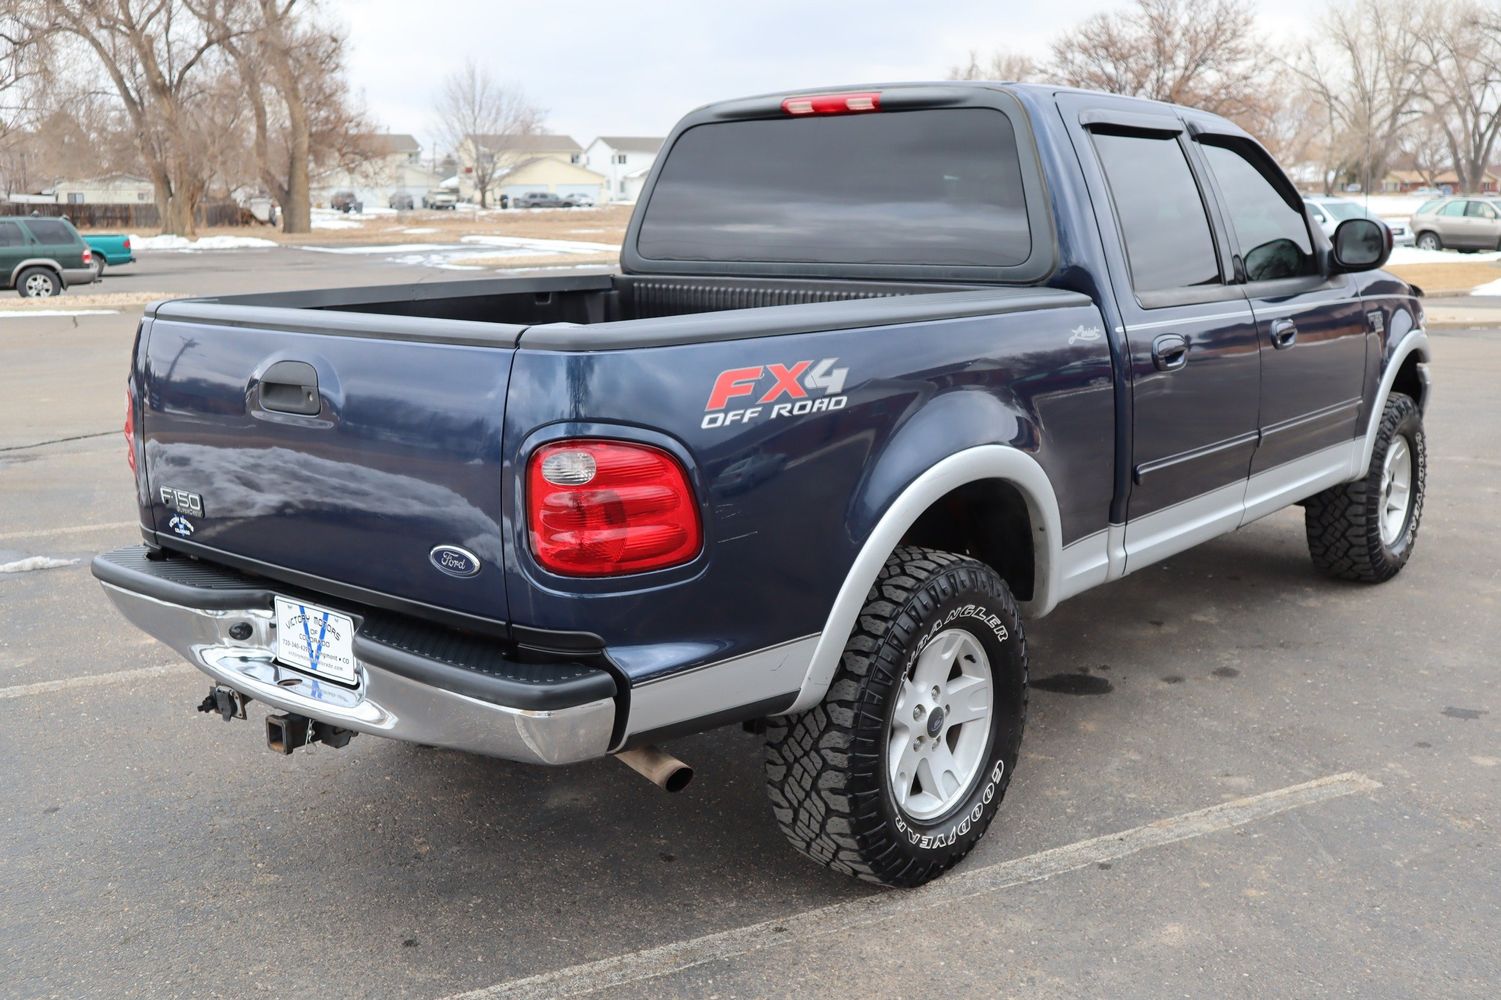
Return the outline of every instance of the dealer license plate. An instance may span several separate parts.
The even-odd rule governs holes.
[[[322,608],[276,596],[274,601],[277,624],[275,657],[279,662],[304,672],[347,684],[355,684],[356,676],[352,646],[354,623],[349,617]]]

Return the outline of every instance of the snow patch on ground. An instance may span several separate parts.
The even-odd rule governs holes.
[[[339,230],[359,229],[363,227],[363,222],[352,218],[315,216],[311,221],[312,229]]]
[[[1501,279],[1483,284],[1471,290],[1470,294],[1474,296],[1501,296]]]
[[[180,236],[166,234],[146,237],[131,234],[129,238],[134,250],[187,252],[272,247],[279,245],[271,240],[254,237],[228,236],[211,236],[193,240]]]
[[[1393,251],[1387,263],[1396,265],[1413,264],[1442,264],[1491,262],[1501,260],[1501,252],[1493,251],[1460,255],[1453,251],[1432,251],[1411,247],[1396,247]]]
[[[533,255],[537,254],[556,253],[565,254],[569,253],[592,254],[602,252],[611,252],[619,250],[619,245],[593,242],[556,240],[550,239],[476,235],[462,237],[462,242],[470,244],[511,249]]]
[[[409,243],[401,244],[342,246],[333,247],[303,246],[298,249],[314,252],[357,255],[372,255],[410,253],[417,251],[458,250],[468,249],[460,244],[442,244]]]
[[[109,309],[81,309],[65,310],[16,308],[18,309],[0,309],[0,319],[26,318],[33,317],[64,317],[118,315],[119,310]]]
[[[434,233],[440,231],[435,227],[412,227],[399,230],[403,234],[425,234]]]
[[[17,573],[73,566],[78,563],[78,559],[59,559],[51,557],[37,556],[0,564],[0,574]]]

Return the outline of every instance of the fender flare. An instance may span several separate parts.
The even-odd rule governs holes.
[[[1057,602],[1057,568],[1061,563],[1061,520],[1056,495],[1047,475],[1035,458],[1011,446],[984,445],[961,450],[932,466],[905,487],[884,512],[862,546],[840,588],[814,650],[795,701],[784,712],[788,714],[807,710],[821,701],[828,688],[858,616],[881,569],[905,533],[934,502],[951,491],[974,481],[1001,479],[1013,484],[1025,498],[1035,534],[1035,578],[1033,599],[1022,604],[1023,611],[1034,618],[1048,613]]]
[[[48,258],[30,258],[22,261],[13,267],[6,287],[14,289],[19,275],[25,270],[31,267],[40,266],[52,271],[56,276],[60,284],[66,285],[60,264],[55,260]]]
[[[1423,327],[1415,327],[1404,335],[1392,352],[1375,395],[1361,449],[1353,454],[1357,464],[1351,470],[1352,481],[1363,477],[1369,468],[1385,405],[1389,397],[1398,374],[1409,356],[1416,353],[1421,364],[1426,364],[1430,358],[1428,337]],[[1426,392],[1421,404],[1426,411],[1428,396]]]

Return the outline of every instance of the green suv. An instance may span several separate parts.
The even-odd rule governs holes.
[[[22,217],[0,217],[0,280],[4,281],[3,288],[15,288],[22,297],[43,297],[56,295],[72,284],[86,284],[94,281],[93,253],[73,226],[64,218]]]

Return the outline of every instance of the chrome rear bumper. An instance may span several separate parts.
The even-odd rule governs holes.
[[[273,614],[270,608],[194,608],[166,601],[101,579],[106,594],[130,622],[178,652],[217,682],[274,708],[360,732],[531,763],[558,765],[604,756],[609,748],[615,715],[614,699],[607,697],[565,707],[542,710],[518,708],[486,701],[409,677],[356,656],[358,682],[353,688],[322,681],[283,666],[274,661]],[[251,632],[243,641],[230,637],[230,627],[248,623]]]

